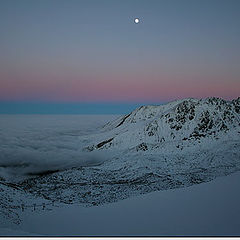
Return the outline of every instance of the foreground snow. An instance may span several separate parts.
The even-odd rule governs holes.
[[[22,231],[18,229],[4,228],[0,228],[0,236],[36,236],[37,234],[26,232]]]
[[[106,236],[143,235],[151,236],[170,235],[174,236],[177,235],[188,236],[186,235],[203,236],[235,236],[240,235],[240,224],[239,220],[240,204],[240,172],[228,176],[218,178],[213,181],[186,188],[155,192],[135,197],[114,203],[96,207],[86,208],[77,205],[67,206],[51,211],[43,211],[39,213],[25,212],[23,223],[12,231],[5,235],[18,235],[19,230],[38,235],[62,235],[95,236],[99,235]],[[6,234],[0,230],[1,235]]]

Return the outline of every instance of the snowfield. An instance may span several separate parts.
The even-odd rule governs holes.
[[[22,224],[12,226],[12,229],[0,229],[1,236],[12,235],[61,236],[165,236],[240,236],[240,223],[239,219],[240,205],[240,172],[223,177],[220,177],[211,182],[200,184],[185,188],[154,192],[138,196],[113,203],[89,208],[85,208],[80,205],[66,205],[51,211],[44,210],[37,212],[30,210],[24,212],[22,216],[23,219]]]
[[[143,106],[124,116],[48,116],[37,116],[28,118],[23,116],[16,121],[13,117],[7,116],[1,117],[0,141],[1,145],[0,151],[0,209],[1,215],[0,222],[4,228],[19,225],[23,231],[40,233],[56,235],[59,224],[51,231],[47,226],[41,230],[35,228],[33,223],[29,223],[32,227],[27,227],[30,212],[35,217],[38,224],[52,214],[59,220],[58,214],[69,216],[79,222],[59,231],[65,231],[66,235],[78,234],[77,225],[89,217],[78,217],[74,212],[80,211],[84,214],[91,214],[91,210],[101,222],[100,227],[106,220],[101,220],[101,215],[105,210],[111,214],[121,206],[117,213],[121,216],[125,202],[130,213],[127,218],[139,223],[135,225],[131,222],[131,228],[123,224],[122,230],[116,226],[112,229],[94,227],[90,224],[79,231],[79,235],[130,235],[193,235],[223,235],[227,234],[239,235],[237,222],[233,227],[224,219],[225,228],[209,227],[203,231],[204,224],[195,219],[197,226],[192,223],[189,227],[185,225],[174,230],[171,225],[177,224],[176,219],[180,220],[180,214],[183,218],[182,225],[193,220],[192,211],[200,215],[200,219],[206,219],[201,214],[206,206],[202,205],[210,195],[209,203],[218,200],[208,190],[213,183],[205,184],[218,177],[225,176],[240,170],[240,98],[229,102],[219,98],[198,99],[185,99],[158,106]],[[150,212],[148,220],[143,218],[140,225],[138,213],[133,213],[129,206],[133,207],[143,204],[139,214],[148,215],[142,208],[148,208]],[[222,192],[227,202],[236,201],[227,198],[227,194],[239,196],[238,187],[230,190],[223,187]],[[169,196],[168,200],[176,199],[172,202],[171,219],[166,210],[171,204],[163,198]],[[153,211],[160,213],[160,208],[163,213],[164,219],[160,218],[160,226]],[[177,208],[181,202],[185,207],[187,215],[185,220],[184,213]],[[196,198],[192,194],[196,187],[203,195]],[[220,178],[214,182],[220,182],[224,184],[225,178]],[[193,205],[197,210],[199,205],[202,212],[195,212]],[[216,204],[217,211],[222,211],[222,207]],[[169,222],[170,227],[166,227],[163,221]],[[181,194],[186,194],[184,203]],[[212,218],[215,222],[219,222],[217,218]],[[187,204],[187,197],[192,201]],[[151,200],[154,210],[150,208]],[[233,177],[236,186],[238,181]],[[213,186],[213,191],[219,192]],[[162,196],[154,198],[148,196]],[[109,219],[115,219],[112,215]]]

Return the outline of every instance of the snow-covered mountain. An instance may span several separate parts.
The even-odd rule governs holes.
[[[95,206],[117,201],[141,194],[162,190],[185,187],[210,181],[219,176],[227,175],[240,170],[240,98],[229,102],[219,98],[209,98],[204,100],[190,99],[185,99],[158,106],[143,106],[126,115],[109,122],[96,132],[87,135],[77,136],[76,154],[85,151],[86,156],[93,154],[97,158],[105,159],[98,165],[85,167],[77,165],[64,170],[43,174],[22,180],[10,182],[6,179],[0,179],[0,192],[4,193],[0,199],[0,213],[7,218],[13,218],[16,222],[20,221],[23,208],[31,210],[53,208],[62,204],[80,204],[84,206]],[[45,161],[51,161],[50,157]]]
[[[88,151],[107,149],[124,150],[129,149],[139,151],[144,151],[155,150],[169,144],[169,148],[175,147],[182,148],[190,144],[195,144],[201,142],[207,142],[231,135],[239,138],[240,130],[240,98],[232,101],[226,101],[220,98],[194,99],[193,98],[175,101],[164,105],[155,106],[153,105],[143,106],[138,108],[132,112],[109,123],[104,126],[101,132],[92,136],[92,144],[86,147]]]

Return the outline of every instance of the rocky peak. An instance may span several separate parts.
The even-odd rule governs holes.
[[[225,134],[229,131],[239,131],[240,121],[240,98],[232,101],[227,101],[221,98],[211,97],[213,98],[201,99],[201,100],[189,98],[168,103],[164,105],[160,105],[156,106],[152,105],[142,106],[130,113],[106,125],[103,130],[102,134],[98,135],[101,140],[94,146],[102,146],[99,149],[111,147],[125,148],[129,147],[136,147],[137,150],[142,150],[146,151],[150,149],[150,146],[157,146],[163,142],[182,141],[190,141],[199,140],[205,138],[211,138],[218,139],[221,134]]]

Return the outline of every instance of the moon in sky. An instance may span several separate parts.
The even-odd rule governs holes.
[[[135,18],[134,21],[137,25],[140,21],[139,18]]]

